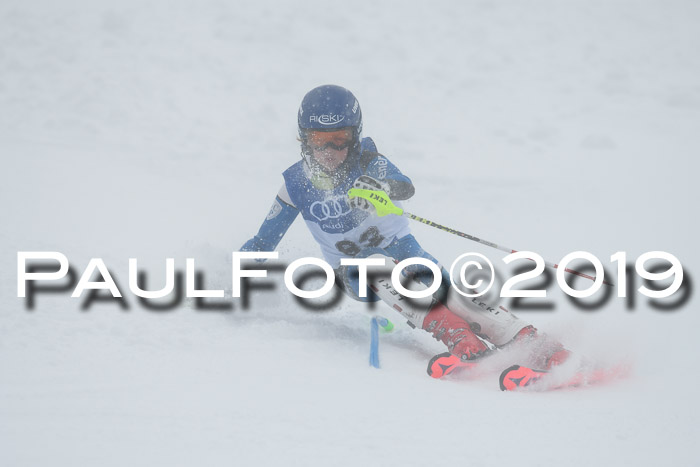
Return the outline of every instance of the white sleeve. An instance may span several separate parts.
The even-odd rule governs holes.
[[[282,201],[291,206],[296,208],[289,195],[286,186],[286,182],[284,182],[277,195]]]

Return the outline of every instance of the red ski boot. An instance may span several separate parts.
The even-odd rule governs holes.
[[[472,331],[469,324],[461,318],[457,316],[441,303],[437,303],[424,318],[423,325],[423,329],[433,334],[434,338],[441,341],[446,344],[451,355],[455,356],[457,360],[463,362],[472,360],[482,356],[489,349]],[[428,371],[432,375],[430,369],[437,357],[445,356],[442,354],[431,360]],[[446,360],[441,363],[456,363],[455,358],[448,361]],[[441,372],[446,374],[453,370],[446,369]],[[435,374],[441,373],[435,368]]]
[[[537,329],[530,325],[522,329],[513,339],[511,343],[523,345],[527,349],[529,362],[533,368],[539,368],[544,370],[548,370],[555,366],[560,365],[570,358],[571,352],[564,348],[562,344],[546,335],[542,335],[538,333]]]

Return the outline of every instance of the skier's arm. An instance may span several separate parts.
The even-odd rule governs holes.
[[[283,185],[275,199],[274,203],[256,235],[245,243],[239,251],[274,251],[284,235],[298,215],[299,211],[293,204],[287,192],[285,184]]]
[[[401,173],[401,171],[383,155],[379,153],[370,151],[365,151],[362,155],[362,162],[365,167],[365,175],[369,176],[383,184],[385,183],[388,190],[385,190],[392,200],[405,200],[410,198],[415,194],[415,189],[410,178]]]

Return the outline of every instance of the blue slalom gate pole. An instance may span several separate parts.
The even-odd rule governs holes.
[[[394,326],[388,319],[381,317],[372,317],[370,325],[370,336],[371,334],[369,364],[375,368],[380,368],[379,359],[379,326],[381,326],[383,330],[388,332],[392,330]]]
[[[370,348],[369,365],[375,368],[380,368],[379,362],[378,347],[378,339],[379,341],[378,332],[378,321],[376,317],[372,317],[370,325],[370,333],[371,335]]]

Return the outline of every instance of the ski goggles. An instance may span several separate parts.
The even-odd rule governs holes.
[[[332,131],[306,130],[306,143],[310,146],[312,150],[322,150],[327,148],[331,148],[337,150],[342,150],[347,148],[353,143],[353,130],[348,128]]]

